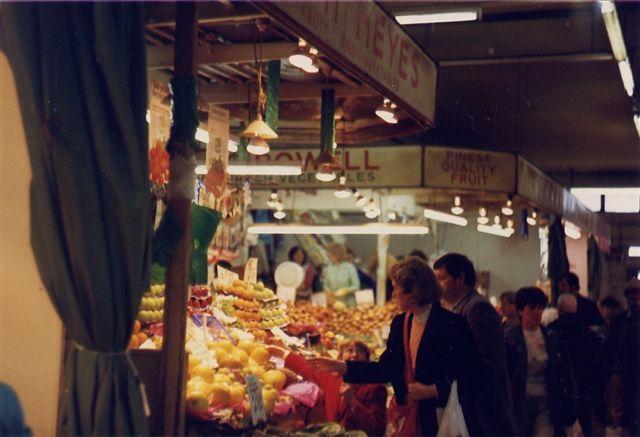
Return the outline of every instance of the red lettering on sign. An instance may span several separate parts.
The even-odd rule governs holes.
[[[380,168],[379,166],[373,165],[369,163],[369,151],[367,150],[364,151],[365,161],[365,169],[368,170],[379,170]]]
[[[365,45],[368,50],[369,47],[370,35],[370,24],[369,17],[365,15],[360,15],[357,20],[356,35],[356,39],[359,41],[365,40]],[[364,38],[361,38],[361,26],[363,29],[366,25],[366,33],[364,33]]]
[[[278,161],[284,158],[285,158],[289,161],[293,161],[293,158],[291,154],[287,152],[279,152],[275,157],[275,161]]]
[[[406,40],[402,40],[400,44],[400,50],[398,67],[397,71],[399,76],[403,79],[407,79],[407,76],[404,67],[408,59],[407,57],[406,50],[409,46],[408,42]]]
[[[382,41],[384,37],[382,32],[382,28],[385,25],[384,16],[380,16],[376,21],[376,26],[373,32],[373,52],[374,56],[381,60],[383,59],[383,53],[381,47]]]
[[[345,169],[348,170],[358,170],[360,167],[356,165],[357,166],[352,166],[349,161],[350,155],[349,151],[345,151],[345,158],[344,156],[345,164]]]
[[[388,26],[387,28],[388,32],[389,50],[390,63],[389,68],[393,68],[393,62],[395,58],[395,50],[397,46],[399,39],[400,36],[397,32],[394,39],[393,32],[394,28],[392,26]]]
[[[315,157],[314,157],[312,152],[308,151],[305,158],[303,159],[300,153],[301,152],[296,152],[296,156],[299,161],[303,161],[303,168],[303,172],[306,172],[308,168],[310,162],[315,172],[317,170],[317,166],[315,164]]]
[[[420,76],[418,72],[418,70],[419,54],[414,50],[412,54],[412,69],[413,73],[411,77],[410,82],[413,88],[417,88],[419,84]]]

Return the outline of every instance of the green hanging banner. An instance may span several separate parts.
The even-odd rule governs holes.
[[[244,137],[239,137],[238,142],[237,160],[241,161],[245,160],[248,156],[246,149],[246,148],[249,143],[249,139]],[[241,122],[240,124],[239,131],[240,132],[244,131],[246,127],[246,123],[245,122]]]
[[[335,151],[334,147],[335,141],[335,124],[334,120],[335,108],[335,90],[331,89],[322,89],[321,112],[321,125],[320,140],[321,152],[327,150],[332,156]]]
[[[280,60],[269,61],[267,65],[266,98],[265,121],[270,128],[277,132],[278,126],[278,116],[279,94],[280,74],[281,64]]]

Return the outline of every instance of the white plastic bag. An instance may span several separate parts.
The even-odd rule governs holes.
[[[454,380],[452,384],[449,398],[445,409],[442,415],[442,419],[439,426],[437,437],[469,437],[469,435],[460,403],[459,403],[457,387],[457,381]]]

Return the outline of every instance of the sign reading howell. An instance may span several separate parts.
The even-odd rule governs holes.
[[[357,148],[350,147],[344,151],[340,147],[336,152],[336,156],[342,165],[336,172],[344,169],[347,180],[347,185],[362,188],[408,187],[418,187],[421,183],[421,146],[398,146],[396,147]],[[302,162],[303,167],[301,176],[252,176],[250,180],[253,188],[323,188],[328,189],[335,188],[338,182],[330,183],[318,181],[315,176],[317,169],[314,160],[319,153],[318,149],[277,149],[268,154],[256,158],[256,162],[290,162],[295,161]],[[230,176],[231,183],[239,182],[238,176]]]
[[[258,8],[262,9],[306,39],[323,53],[332,58],[387,97],[399,104],[417,120],[432,125],[434,118],[437,67],[424,51],[407,35],[398,23],[373,2],[308,1],[304,2],[273,2],[255,2]]]
[[[466,149],[437,147],[425,147],[425,158],[424,185],[429,188],[453,188],[469,190],[497,191],[510,193],[516,190],[516,158],[513,154]]]

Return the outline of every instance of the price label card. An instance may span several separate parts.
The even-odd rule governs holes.
[[[219,279],[223,280],[226,284],[230,284],[239,279],[239,275],[236,273],[226,269],[220,266],[217,266],[217,274]]]
[[[251,284],[257,284],[257,272],[258,258],[249,258],[245,264],[244,275],[244,280]]]
[[[293,337],[287,335],[281,328],[277,327],[273,327],[270,331],[278,338],[282,340],[285,344],[295,346],[301,347],[304,345],[304,341],[300,339]]]
[[[245,375],[245,381],[247,384],[247,388],[251,409],[251,415],[252,423],[255,427],[260,421],[266,421],[266,414],[263,400],[261,384],[255,375]]]

